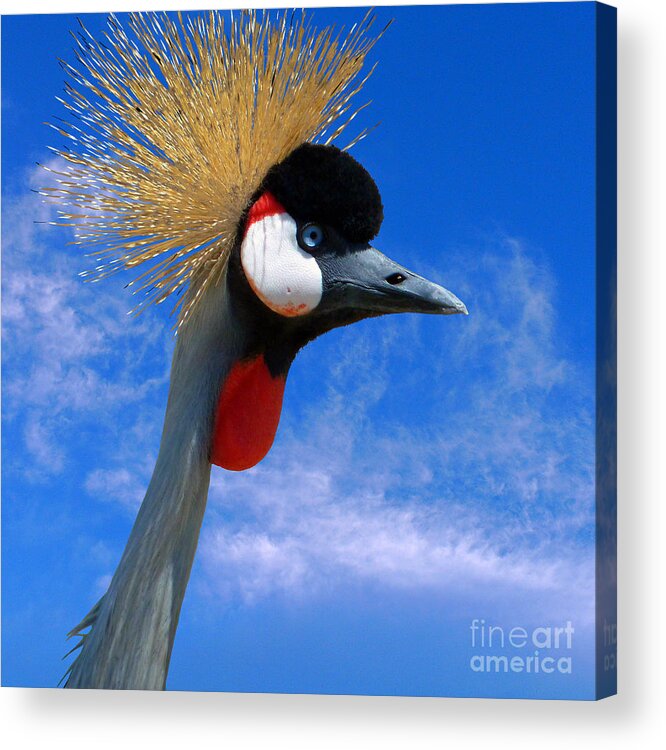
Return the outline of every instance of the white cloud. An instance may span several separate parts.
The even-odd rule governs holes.
[[[64,452],[53,439],[51,431],[45,422],[40,422],[32,415],[26,422],[24,433],[25,444],[36,465],[49,473],[58,473],[62,470],[64,463]]]
[[[88,263],[79,249],[63,252],[71,236],[68,230],[47,224],[54,218],[53,207],[46,205],[39,195],[30,192],[27,187],[42,183],[48,174],[40,168],[27,175],[24,195],[3,198],[3,249],[2,310],[4,376],[3,391],[3,412],[6,422],[25,421],[22,431],[24,452],[14,452],[15,463],[23,460],[26,476],[35,479],[64,471],[71,457],[68,453],[68,431],[86,421],[94,423],[104,420],[121,427],[133,422],[127,415],[128,409],[141,407],[156,388],[164,386],[168,377],[166,364],[169,335],[162,325],[127,318],[125,312],[131,304],[129,295],[122,295],[115,284],[89,286],[79,280],[76,273]],[[142,375],[147,362],[158,375],[146,380]]]
[[[147,484],[144,478],[125,467],[111,469],[96,469],[87,474],[85,481],[85,489],[91,495],[103,501],[118,502],[132,510],[137,511],[145,494]]]

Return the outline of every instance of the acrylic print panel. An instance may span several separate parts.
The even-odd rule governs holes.
[[[287,78],[282,106],[268,96],[269,78],[204,86],[199,68],[217,45],[179,57],[158,39],[146,46],[143,77],[133,90],[121,59],[98,74],[124,77],[127,106],[87,98],[78,109],[58,60],[79,68],[70,31],[80,34],[84,62],[104,33],[131,28],[130,16],[74,15],[6,16],[2,18],[3,524],[3,686],[54,687],[72,664],[69,686],[160,688],[177,690],[591,699],[615,692],[614,463],[614,84],[615,14],[609,7],[586,2],[377,8],[369,39],[393,22],[364,58],[345,55],[334,73],[359,81],[377,63],[348,113],[370,100],[336,142],[341,148],[380,121],[349,153],[300,146],[318,138],[330,93],[311,75],[306,99]],[[78,274],[100,263],[85,254],[115,247],[111,256],[187,248],[191,289],[204,289],[175,338],[174,295],[135,318],[125,314],[137,302],[124,287],[152,262],[87,285]],[[364,20],[364,8],[312,10],[316,28],[351,26]],[[258,101],[279,116],[246,115]],[[223,57],[218,57],[208,79],[223,80]],[[282,15],[271,11],[267,22],[279,29]],[[246,97],[224,99],[225,85]],[[235,57],[248,53],[243,33]]]

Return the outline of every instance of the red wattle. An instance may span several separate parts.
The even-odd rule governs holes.
[[[238,362],[233,366],[222,387],[217,406],[211,452],[211,462],[228,470],[241,471],[256,465],[271,449],[277,429],[281,412],[286,376],[273,378],[262,355],[254,359]]]

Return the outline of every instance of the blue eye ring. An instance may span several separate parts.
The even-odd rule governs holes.
[[[319,247],[323,242],[325,238],[325,234],[323,229],[320,225],[313,222],[308,222],[301,227],[298,234],[299,243],[304,250],[310,251]]]

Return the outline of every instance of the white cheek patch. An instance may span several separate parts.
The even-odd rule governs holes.
[[[322,297],[323,283],[321,271],[314,257],[302,249],[297,243],[297,224],[287,213],[276,213],[250,224],[241,246],[241,263],[246,276],[255,293],[268,308],[284,316],[291,317],[306,314],[318,305]]]

